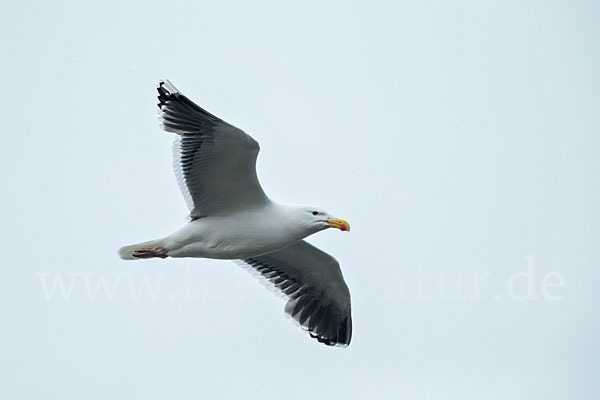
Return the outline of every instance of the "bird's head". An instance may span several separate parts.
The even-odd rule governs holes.
[[[316,231],[332,228],[340,229],[342,231],[350,231],[350,226],[347,221],[334,217],[327,212],[317,207],[302,207],[300,211],[305,222],[305,224]]]

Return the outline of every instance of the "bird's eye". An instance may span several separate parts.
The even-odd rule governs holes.
[[[312,214],[316,216],[316,215],[320,214],[316,211],[313,211]]]

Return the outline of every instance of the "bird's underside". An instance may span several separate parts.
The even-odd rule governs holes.
[[[258,181],[255,166],[260,146],[252,137],[204,110],[183,95],[169,81],[161,81],[158,87],[158,98],[163,130],[177,134],[173,149],[175,174],[183,195],[190,209],[190,222],[175,233],[164,238],[123,247],[119,252],[121,257],[128,260],[152,258],[183,257],[238,259],[259,273],[288,297],[285,309],[313,338],[326,345],[348,346],[352,335],[352,327],[350,293],[344,281],[339,264],[334,258],[303,240],[307,236],[327,228],[349,230],[348,222],[332,217],[321,209],[298,206],[287,206],[272,202],[265,194]]]

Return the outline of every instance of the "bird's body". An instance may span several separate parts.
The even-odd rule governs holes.
[[[178,258],[185,257],[223,259],[245,259],[270,252],[292,244],[321,229],[302,224],[294,218],[295,214],[289,211],[304,208],[300,206],[288,205],[269,201],[263,206],[248,210],[244,210],[223,216],[207,216],[193,220],[169,236],[158,240],[125,247],[120,250],[121,257],[125,259],[139,259],[132,254],[135,249],[147,247],[153,248],[157,247],[168,249],[168,256]]]
[[[127,260],[150,258],[185,257],[241,260],[256,270],[289,297],[285,310],[317,339],[324,344],[345,346],[350,343],[352,328],[350,312],[350,295],[336,260],[303,240],[307,236],[328,228],[350,230],[347,221],[332,217],[320,208],[277,203],[267,197],[260,186],[255,169],[256,158],[259,151],[259,145],[253,138],[209,113],[192,102],[167,81],[161,82],[157,89],[163,129],[178,135],[174,144],[174,167],[177,180],[190,209],[190,222],[174,233],[163,238],[124,247],[119,250],[120,257]]]

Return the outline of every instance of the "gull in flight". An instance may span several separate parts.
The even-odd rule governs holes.
[[[339,264],[333,257],[303,240],[308,236],[328,228],[335,228],[345,232],[351,230],[348,222],[334,217],[319,207],[282,204],[268,198],[259,184],[255,167],[259,146],[258,142],[241,130],[202,109],[176,89],[169,81],[160,81],[158,88],[158,102],[162,130],[177,134],[173,148],[175,175],[190,210],[189,222],[176,232],[163,238],[123,247],[119,251],[120,258],[127,260],[152,258],[185,257],[239,260],[260,273],[287,297],[285,311],[316,339],[325,345],[348,346],[352,336],[351,305],[349,289],[345,283]]]

